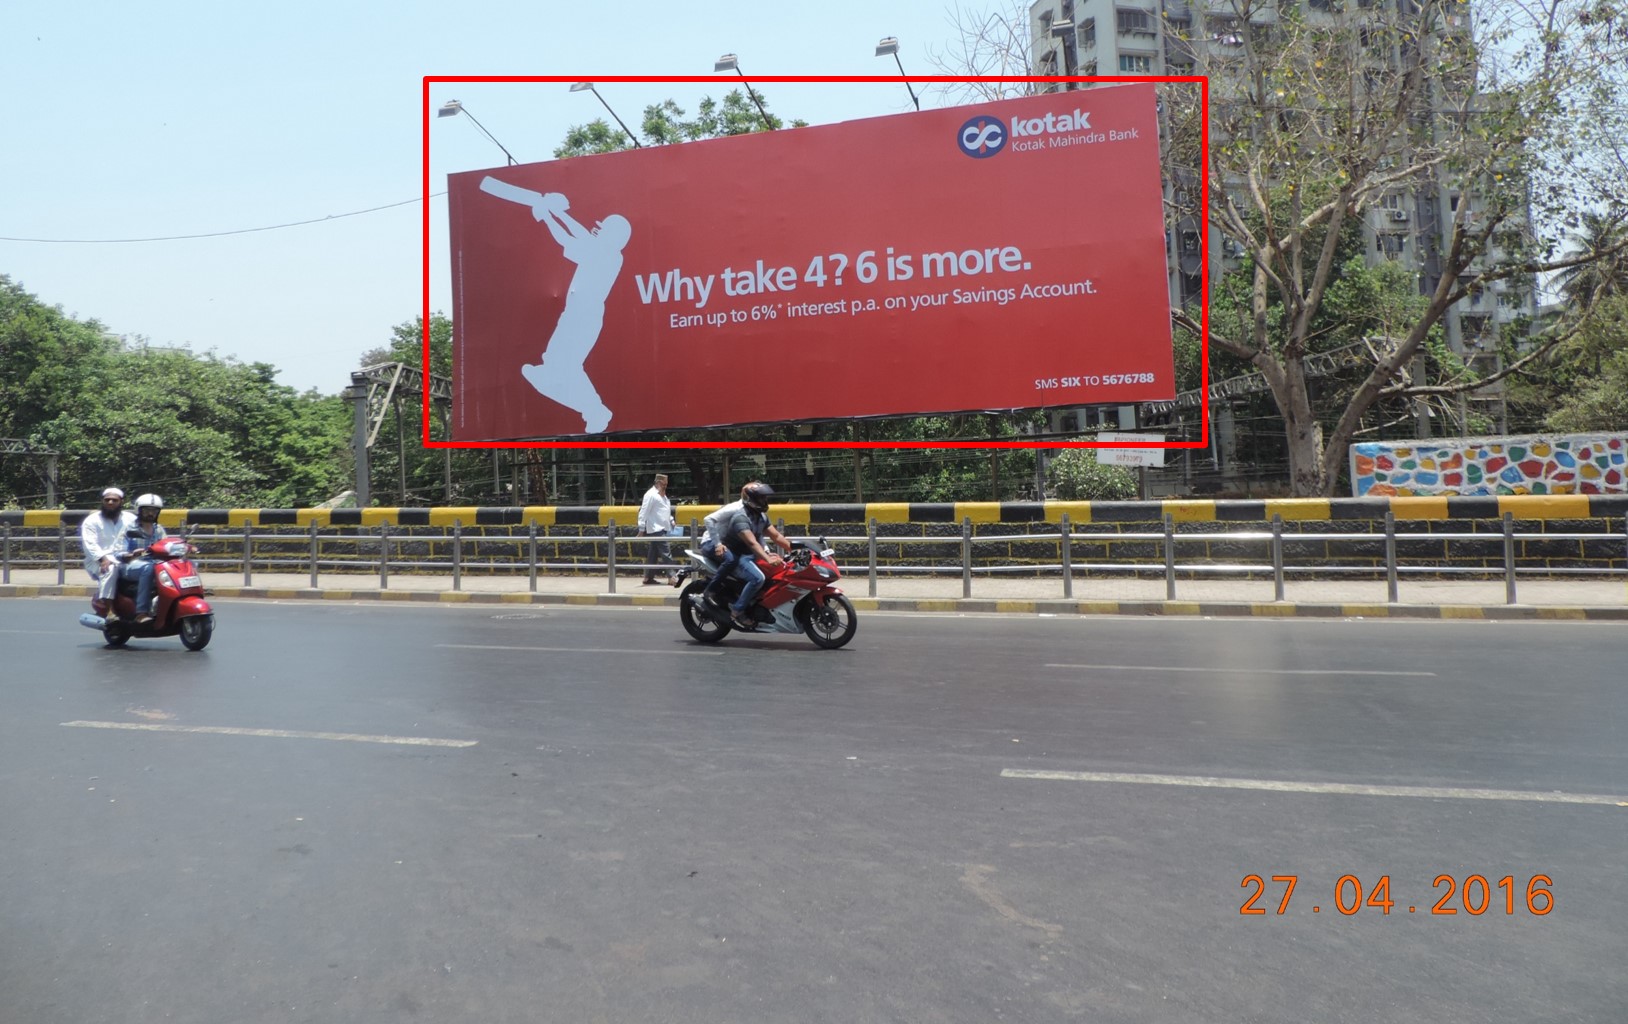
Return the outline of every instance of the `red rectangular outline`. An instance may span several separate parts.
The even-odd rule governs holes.
[[[1164,442],[1154,445],[1135,442],[992,441],[964,442],[900,441],[830,442],[760,442],[745,444],[735,442],[579,441],[437,442],[430,439],[431,398],[427,387],[421,396],[421,442],[426,449],[572,448],[589,449],[709,449],[736,451],[767,449],[877,449],[934,448],[951,449],[1114,448],[1204,449],[1210,446],[1208,389],[1209,371],[1210,295],[1208,248],[1209,200],[1209,84],[1207,76],[929,76],[851,75],[846,76],[754,75],[748,80],[754,83],[982,83],[1146,82],[1199,83],[1201,91],[1201,329],[1201,438],[1192,442]],[[422,366],[430,366],[430,87],[432,83],[573,83],[584,80],[599,83],[734,83],[733,79],[712,75],[510,76],[423,76],[422,93],[423,161],[422,170],[423,252]]]

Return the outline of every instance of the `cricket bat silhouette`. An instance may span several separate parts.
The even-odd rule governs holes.
[[[558,193],[541,193],[504,182],[491,176],[486,176],[479,185],[481,190],[496,197],[532,208],[536,219],[541,220],[547,210],[556,208],[561,212],[567,211],[569,207],[566,197]]]

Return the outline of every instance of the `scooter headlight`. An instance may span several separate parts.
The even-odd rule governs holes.
[[[159,569],[156,574],[159,581],[166,586],[172,586],[172,579],[167,570]]]

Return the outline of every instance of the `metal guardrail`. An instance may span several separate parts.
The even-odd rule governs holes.
[[[1516,566],[1516,545],[1521,542],[1621,540],[1628,561],[1628,518],[1621,533],[1523,533],[1515,531],[1513,515],[1504,513],[1501,533],[1397,533],[1393,513],[1386,511],[1384,533],[1284,533],[1282,516],[1274,514],[1269,530],[1179,533],[1171,515],[1165,514],[1161,532],[1076,532],[1065,512],[1056,532],[974,536],[971,517],[963,518],[959,537],[880,537],[876,518],[870,518],[864,536],[823,536],[830,545],[863,546],[869,596],[876,597],[878,576],[961,575],[963,597],[971,597],[973,576],[1009,573],[1059,573],[1063,599],[1072,599],[1075,574],[1164,575],[1167,600],[1176,600],[1178,574],[1252,576],[1271,573],[1276,600],[1283,600],[1287,575],[1385,574],[1389,603],[1398,602],[1398,581],[1402,574],[1434,575],[1491,574],[1487,567],[1403,564],[1400,554],[1402,544],[1501,541],[1507,604],[1517,603],[1517,577],[1558,574],[1552,569]],[[320,559],[318,526],[313,521],[303,539],[292,533],[257,533],[245,525],[240,535],[214,534],[220,545],[241,537],[241,556],[233,558],[199,556],[194,559],[203,569],[237,567],[249,587],[255,571],[307,571],[315,589],[323,572],[371,566],[386,590],[393,571],[451,572],[454,590],[461,590],[466,564],[462,523],[455,522],[450,534],[410,533],[411,542],[451,542],[451,558],[423,560],[398,557],[402,541],[384,525],[376,529],[377,558]],[[647,559],[636,558],[636,548],[663,540],[699,544],[699,521],[691,519],[687,537],[622,534],[612,519],[602,535],[547,535],[541,538],[534,522],[524,536],[479,538],[482,546],[514,545],[517,558],[507,569],[528,574],[530,591],[537,591],[539,571],[605,572],[609,592],[615,593],[619,573],[643,572]],[[56,568],[59,585],[65,583],[71,555],[78,555],[77,532],[62,526],[53,534],[16,537],[9,523],[0,530],[0,583],[10,583],[13,568]],[[1291,544],[1371,543],[1383,538],[1383,565],[1295,565],[1285,562]],[[972,552],[978,545],[1023,541],[1058,542],[1060,562],[975,566]],[[1179,562],[1176,556],[1181,545],[1221,541],[1267,545],[1267,562]],[[1073,544],[1084,541],[1094,544],[1155,543],[1161,547],[1162,562],[1081,562],[1073,557]],[[877,545],[958,547],[958,565],[878,564]],[[600,561],[539,562],[539,543],[584,544],[604,552]],[[256,557],[255,545],[296,540],[309,545],[300,557]],[[1628,575],[1612,567],[1581,566],[1564,569],[1560,575]],[[16,558],[16,551],[26,547],[55,546],[54,557]],[[371,535],[359,533],[342,537],[361,546]],[[628,545],[629,559],[618,559],[619,545]],[[498,567],[483,560],[481,569]]]

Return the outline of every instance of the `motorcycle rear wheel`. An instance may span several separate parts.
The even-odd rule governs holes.
[[[123,647],[131,637],[131,629],[122,624],[108,626],[103,629],[104,641],[109,648]]]
[[[809,597],[805,613],[800,616],[805,633],[813,643],[824,649],[837,649],[846,645],[857,632],[857,619],[854,607],[847,597],[841,594],[827,595],[823,609]]]
[[[701,600],[700,595],[706,584],[706,580],[694,580],[682,589],[680,596],[679,609],[681,623],[692,638],[701,643],[715,643],[721,640],[732,631],[733,627],[729,624],[717,622],[700,613],[694,606],[694,601]]]
[[[212,636],[213,618],[207,615],[195,615],[181,619],[179,625],[179,633],[182,644],[188,651],[198,651],[207,646]]]

